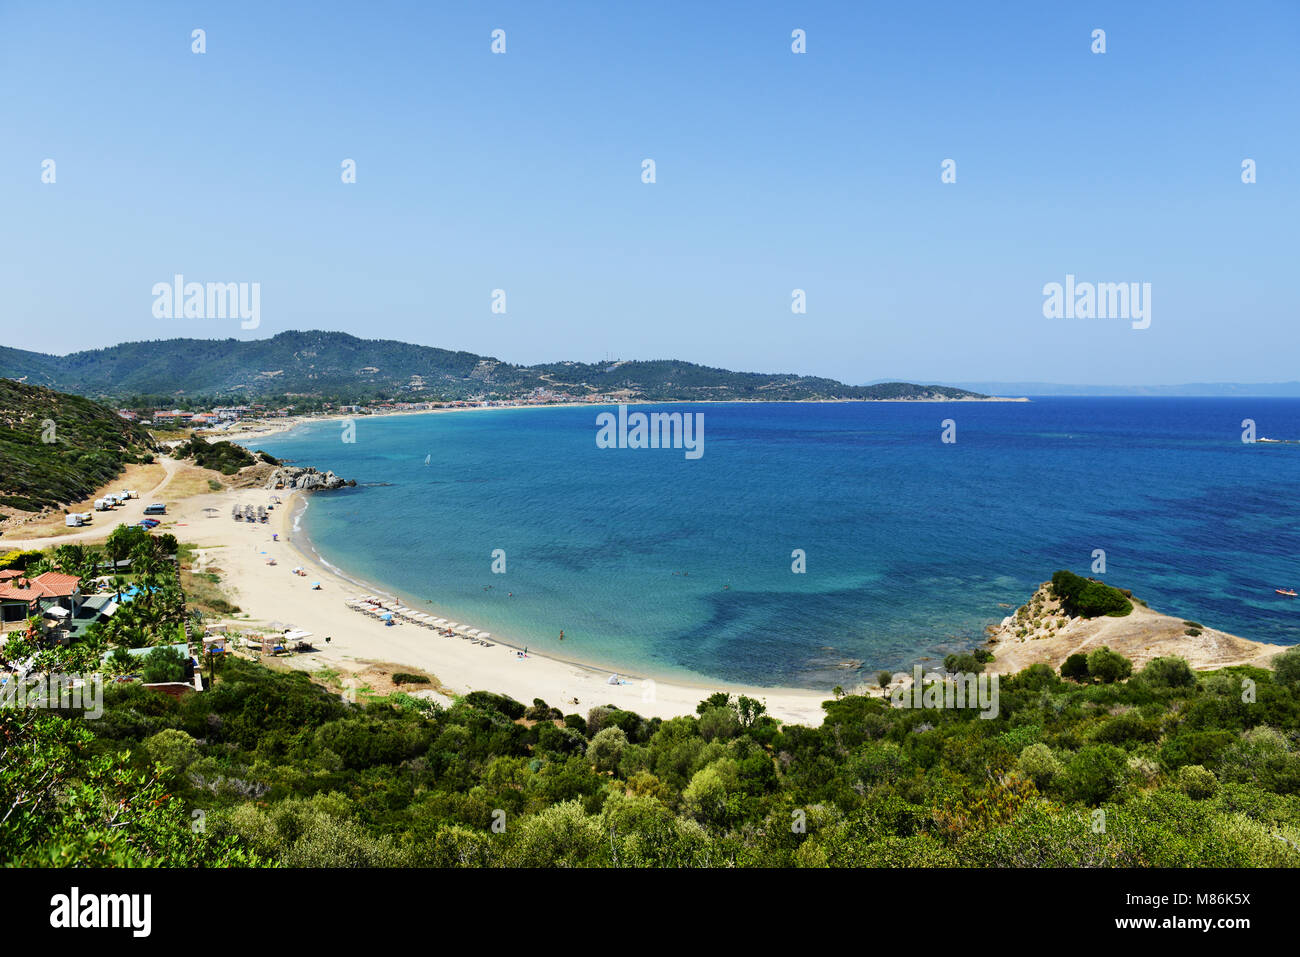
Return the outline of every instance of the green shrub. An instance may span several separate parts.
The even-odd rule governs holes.
[[[188,657],[177,649],[169,647],[157,647],[143,657],[141,664],[142,680],[147,683],[183,682],[186,676]]]
[[[1187,661],[1180,657],[1152,658],[1137,676],[1152,686],[1166,688],[1187,688],[1196,686],[1196,676]]]
[[[1180,788],[1187,796],[1197,800],[1202,800],[1213,797],[1217,792],[1220,784],[1212,772],[1200,765],[1187,765],[1179,769],[1177,781]]]
[[[151,760],[183,772],[201,756],[196,741],[189,735],[180,729],[166,729],[146,739],[143,744]]]
[[[1076,652],[1067,657],[1061,666],[1060,673],[1062,677],[1083,683],[1088,681],[1090,677],[1088,666],[1088,658],[1084,653]]]
[[[1104,684],[1109,684],[1128,678],[1132,672],[1132,661],[1104,646],[1089,653],[1087,657],[1087,665],[1089,675]]]
[[[1024,776],[1033,782],[1040,791],[1047,790],[1060,776],[1065,769],[1048,746],[1042,743],[1034,743],[1021,750],[1016,766]]]
[[[979,673],[983,671],[983,663],[972,654],[954,654],[946,655],[943,663],[946,671],[953,674],[964,674]]]
[[[1300,685],[1300,645],[1287,650],[1275,656],[1271,663],[1273,668],[1275,681],[1290,688]]]
[[[1084,578],[1066,570],[1058,570],[1052,577],[1052,591],[1068,615],[1090,618],[1106,615],[1121,617],[1132,612],[1132,603],[1120,590],[1100,582]]]
[[[587,749],[587,758],[594,763],[599,771],[613,771],[617,769],[621,755],[628,744],[628,739],[623,730],[617,727],[607,727],[596,734],[591,740]]]
[[[507,696],[483,691],[476,691],[468,694],[463,698],[466,703],[476,708],[498,711],[512,720],[523,718],[527,709],[523,704]]]
[[[1072,799],[1091,805],[1097,805],[1116,796],[1128,781],[1130,774],[1127,756],[1118,748],[1110,744],[1099,744],[1086,747],[1077,752],[1067,763],[1064,778],[1064,784]]]

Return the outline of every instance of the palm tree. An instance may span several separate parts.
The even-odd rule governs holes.
[[[102,552],[98,549],[93,547],[86,547],[84,551],[83,563],[79,571],[83,578],[93,578],[97,576],[99,570],[99,566],[104,559]]]
[[[83,568],[86,556],[86,549],[82,545],[73,543],[57,546],[54,552],[54,563],[57,569],[66,573],[79,575]]]

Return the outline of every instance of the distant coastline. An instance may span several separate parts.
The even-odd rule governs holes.
[[[505,404],[424,409],[399,409],[355,414],[333,412],[316,415],[292,416],[279,420],[247,419],[252,428],[233,427],[224,431],[196,430],[196,434],[210,441],[226,440],[246,445],[254,435],[264,437],[287,434],[297,428],[316,422],[328,422],[352,419],[374,419],[432,414],[463,413],[534,409],[580,408],[604,409],[621,404],[629,406],[710,405],[791,405],[916,404],[1031,403],[1030,397],[973,396],[954,398],[820,399],[782,400],[742,399],[656,400],[631,400],[624,402],[578,402],[537,404]]]

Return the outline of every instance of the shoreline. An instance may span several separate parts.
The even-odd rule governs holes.
[[[718,690],[763,701],[771,715],[789,724],[820,725],[831,690],[740,685],[732,682],[643,676],[530,650],[526,659],[515,656],[522,643],[494,634],[489,648],[409,623],[390,626],[348,609],[344,601],[369,593],[401,600],[401,594],[350,575],[317,551],[300,524],[312,493],[301,490],[275,492],[259,486],[171,494],[171,477],[181,472],[175,460],[161,460],[169,475],[153,492],[154,499],[167,502],[169,514],[160,528],[195,548],[194,572],[216,571],[223,595],[241,610],[218,620],[234,630],[252,634],[294,626],[313,633],[313,650],[277,660],[283,666],[311,672],[332,668],[353,676],[382,663],[394,663],[425,671],[453,695],[479,690],[506,694],[526,705],[539,697],[553,707],[585,709],[607,704],[661,719],[694,714],[698,703]],[[1009,675],[1039,662],[1057,668],[1067,655],[1107,645],[1134,661],[1135,670],[1152,657],[1174,654],[1186,658],[1194,669],[1205,670],[1247,663],[1267,668],[1270,658],[1288,647],[1244,639],[1207,626],[1196,640],[1182,633],[1184,621],[1137,604],[1131,616],[1074,621],[1051,636],[1023,640],[1015,634],[1014,614],[990,629],[989,640],[974,643],[996,652],[987,672]],[[102,539],[123,520],[134,520],[133,514],[114,512],[108,521],[75,535],[9,541],[24,548],[45,548],[68,542]],[[280,499],[266,525],[232,521],[232,504],[272,504],[273,496]],[[865,680],[845,690],[852,694],[885,695],[911,678],[900,670],[885,690]],[[628,683],[613,685],[606,683],[612,671]],[[436,602],[412,606],[431,613],[438,609]],[[293,567],[302,567],[304,575],[291,575]]]
[[[290,625],[313,632],[315,650],[280,662],[289,667],[311,670],[332,667],[356,673],[369,663],[394,662],[429,672],[454,693],[482,690],[505,693],[526,704],[538,696],[554,707],[587,708],[608,703],[655,718],[694,714],[696,704],[718,690],[764,700],[771,715],[789,723],[820,724],[823,704],[834,692],[807,688],[743,685],[702,675],[660,677],[622,672],[615,666],[529,651],[527,659],[514,654],[526,642],[494,634],[490,649],[407,622],[389,627],[348,609],[343,601],[365,594],[384,595],[443,618],[438,602],[369,583],[364,576],[353,576],[317,550],[302,524],[311,494],[301,490],[275,491],[256,485],[207,491],[206,471],[162,455],[157,462],[164,474],[156,487],[88,529],[28,539],[5,537],[12,546],[31,548],[102,539],[119,523],[134,521],[149,498],[166,502],[170,513],[161,529],[196,547],[195,573],[210,565],[220,570],[222,592],[244,611],[224,620],[237,631]],[[1288,647],[1246,639],[1199,625],[1195,636],[1183,634],[1182,621],[1140,606],[1130,618],[1078,621],[1027,640],[1019,636],[1010,616],[988,630],[992,638],[972,640],[972,650],[985,646],[997,654],[987,671],[1008,674],[1040,662],[1056,668],[1066,656],[1105,645],[1133,660],[1136,667],[1159,655],[1179,655],[1201,670],[1248,663],[1266,666],[1269,658]],[[289,419],[238,432],[207,436],[251,444],[262,436],[284,434],[310,422],[350,418],[339,414]],[[605,407],[605,403],[394,410],[373,417],[532,408]],[[270,504],[274,496],[280,499],[267,526],[232,521],[231,504]],[[880,695],[870,676],[855,673],[848,678],[847,693]],[[886,692],[909,678],[900,670]],[[291,577],[292,566],[302,566],[309,573]],[[627,683],[607,684],[611,671]],[[320,580],[321,591],[309,590],[307,582]],[[695,404],[734,404],[735,399]]]
[[[418,415],[539,409],[576,408],[607,408],[620,406],[709,405],[852,404],[893,404],[1028,403],[1033,400],[1028,397],[1004,397],[988,396],[983,398],[885,399],[813,399],[791,400],[717,399],[674,400],[638,400],[623,402],[579,402],[486,406],[467,406],[450,408],[397,410],[362,414],[328,413],[317,415],[288,417],[282,423],[257,419],[258,427],[245,430],[236,429],[216,431],[196,430],[195,434],[211,442],[226,440],[241,444],[253,436],[267,437],[285,434],[301,426],[316,422],[329,422],[350,419],[360,420]]]
[[[452,618],[436,600],[422,598],[386,585],[376,585],[362,576],[350,573],[327,558],[316,546],[300,523],[310,504],[310,496],[296,490],[293,494],[302,498],[287,515],[286,522],[293,537],[283,539],[302,560],[321,567],[326,572],[364,593],[399,602],[416,610],[425,610],[434,617]],[[735,693],[747,693],[751,696],[772,689],[779,691],[806,691],[812,694],[820,694],[815,688],[804,689],[780,686],[743,686],[721,679],[722,685],[711,683],[709,676],[697,673],[674,675],[659,673],[640,673],[620,670],[619,665],[559,656],[552,651],[532,652],[527,642],[492,632],[493,643],[515,651],[528,651],[529,656],[543,657],[560,664],[568,665],[606,676],[612,673],[629,680],[673,684],[700,689],[703,698],[718,690],[741,689]],[[462,613],[453,613],[457,618],[466,616]]]
[[[820,724],[823,702],[833,694],[809,689],[747,686],[701,677],[700,682],[637,675],[532,651],[523,659],[515,654],[525,643],[493,634],[489,648],[409,623],[388,626],[347,608],[344,600],[367,594],[401,598],[391,589],[354,578],[316,552],[303,531],[293,528],[306,506],[307,493],[297,490],[282,495],[267,526],[233,521],[228,513],[235,502],[261,504],[277,492],[256,488],[197,495],[179,504],[174,525],[165,529],[196,548],[196,572],[208,566],[220,569],[222,591],[242,612],[222,619],[232,630],[250,632],[290,626],[312,632],[315,651],[280,659],[286,666],[312,670],[330,667],[352,672],[363,670],[366,662],[394,662],[425,670],[456,694],[482,690],[504,693],[526,704],[539,697],[554,707],[584,709],[609,703],[651,717],[669,718],[694,713],[697,704],[716,691],[748,695],[766,703],[769,713],[786,722]],[[611,672],[626,680],[626,684],[607,684]],[[435,602],[417,607],[433,614],[439,607]],[[205,518],[203,509],[218,507],[216,518]],[[305,576],[291,575],[293,567],[304,568]],[[310,588],[319,580],[321,591]]]

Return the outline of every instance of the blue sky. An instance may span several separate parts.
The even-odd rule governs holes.
[[[1300,4],[1265,0],[1242,9],[1211,3],[628,4],[606,3],[135,4],[2,4],[0,13],[0,277],[6,296],[0,327],[2,344],[59,353],[135,339],[261,337],[289,329],[323,328],[486,353],[514,362],[673,357],[739,369],[826,375],[845,380],[1032,380],[1118,384],[1297,379],[1297,225],[1300,221]],[[1082,280],[1152,283],[1152,326],[1142,331],[1121,320],[1044,319],[1042,287],[1070,273]],[[179,272],[189,280],[261,283],[261,327],[247,332],[230,319],[154,319],[152,287]],[[792,289],[807,290],[808,314],[790,312]],[[807,31],[807,54],[790,52],[792,29]],[[1256,160],[1258,183],[1241,183],[1242,159]],[[357,184],[340,182],[343,159],[357,161]],[[506,30],[507,54],[490,53],[494,28]],[[489,311],[494,288],[507,292],[506,315]],[[940,183],[940,163],[956,160],[957,183]],[[191,53],[192,29],[206,30],[207,53]],[[657,183],[641,183],[642,159],[655,159]],[[1093,29],[1106,30],[1106,54],[1091,53]],[[41,183],[43,159],[55,159],[57,182]]]

